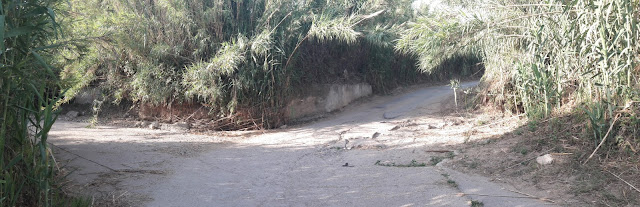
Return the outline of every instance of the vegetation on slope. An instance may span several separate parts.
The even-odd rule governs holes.
[[[402,28],[402,23],[411,19],[414,13],[409,0],[297,1],[242,1],[220,0],[192,1],[176,0],[138,0],[74,1],[64,20],[72,39],[91,40],[76,42],[62,50],[56,65],[64,68],[62,76],[70,98],[82,88],[91,84],[100,86],[111,93],[116,102],[123,100],[131,100],[141,104],[168,105],[190,102],[202,103],[210,107],[212,113],[222,117],[227,117],[238,112],[249,113],[248,117],[259,117],[267,127],[280,122],[282,109],[292,91],[318,80],[330,81],[346,71],[373,85],[376,91],[384,92],[397,85],[415,80],[419,75],[412,57],[394,53],[394,42]],[[328,64],[314,64],[333,54],[354,57],[350,59],[327,60]],[[333,63],[337,67],[341,65],[351,65],[351,68],[325,68]],[[362,64],[350,64],[357,61]]]
[[[579,113],[584,112],[591,125],[592,137],[596,145],[608,135],[619,139],[609,139],[608,145],[623,151],[635,151],[640,145],[633,137],[637,136],[638,120],[637,116],[639,96],[638,92],[640,72],[638,68],[640,47],[638,43],[640,29],[638,25],[640,6],[638,1],[597,0],[593,1],[578,0],[568,1],[524,1],[502,0],[489,3],[481,1],[460,2],[448,4],[447,9],[436,9],[420,17],[404,32],[396,47],[401,51],[418,55],[421,70],[428,71],[444,58],[457,54],[471,53],[481,57],[486,70],[483,80],[485,90],[485,100],[492,100],[507,109],[518,113],[522,112],[535,119],[557,116],[559,112],[574,107]]]
[[[424,10],[404,31],[396,47],[399,51],[418,56],[420,70],[430,71],[445,58],[458,54],[471,54],[480,58],[486,70],[482,80],[482,92],[477,102],[491,102],[509,112],[526,114],[529,118],[528,128],[534,132],[541,125],[540,129],[519,141],[533,149],[570,155],[571,161],[566,169],[525,165],[526,173],[551,177],[556,182],[568,181],[574,194],[591,198],[595,205],[637,205],[637,197],[638,169],[639,130],[640,96],[640,46],[637,42],[640,38],[640,2],[636,0],[627,1],[613,0],[514,0],[480,1],[471,0],[467,1],[449,1]]]

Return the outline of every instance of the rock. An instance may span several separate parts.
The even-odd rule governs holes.
[[[401,127],[402,126],[398,125],[389,130],[392,131],[397,130],[401,128]]]
[[[161,129],[164,130],[175,132],[185,132],[189,130],[191,125],[185,122],[178,122],[170,125],[168,125],[166,124],[161,126]]]
[[[149,126],[151,123],[147,121],[141,121],[140,123],[139,121],[140,127],[144,128]]]
[[[175,124],[171,125],[173,129],[172,131],[176,131],[183,132],[188,131],[190,128],[190,124],[186,122],[179,122],[177,123],[173,123]]]
[[[78,117],[80,115],[79,112],[75,111],[69,111],[66,115],[67,117],[72,118]]]
[[[189,123],[185,122],[180,122],[173,124],[174,126],[182,129],[186,129],[186,130],[190,129],[190,127]]]
[[[441,129],[445,127],[446,125],[447,127],[447,124],[443,122],[442,123],[432,124],[428,124],[427,127],[429,129]]]
[[[346,140],[345,143],[345,149],[349,150],[354,149],[379,149],[386,148],[386,146],[373,140],[369,139],[354,139],[352,140]]]
[[[547,155],[540,156],[536,158],[536,162],[541,165],[546,165],[551,164],[554,160],[554,159],[551,154],[545,154]]]
[[[159,129],[160,127],[160,123],[156,121],[152,123],[149,125],[150,130],[151,129]]]
[[[459,119],[447,119],[446,121],[446,125],[451,126],[455,126],[459,125],[463,123],[463,121]]]
[[[380,136],[381,134],[379,132],[375,132],[372,136],[372,139],[374,139]]]
[[[447,124],[443,123],[439,123],[437,124],[430,124],[428,125],[428,129],[438,129],[445,128],[443,127]]]

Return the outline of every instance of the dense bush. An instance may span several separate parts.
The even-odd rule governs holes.
[[[66,20],[71,26],[66,28],[75,40],[84,40],[63,49],[57,63],[64,68],[63,79],[66,87],[70,88],[69,97],[83,87],[93,84],[110,91],[116,101],[125,99],[158,105],[166,105],[188,101],[202,103],[210,107],[214,114],[225,116],[246,108],[256,109],[261,113],[278,113],[293,90],[302,85],[302,79],[313,77],[305,69],[315,70],[308,60],[322,57],[309,57],[310,48],[331,48],[338,53],[366,58],[371,63],[350,70],[364,80],[372,83],[377,91],[385,91],[399,83],[408,81],[395,76],[400,73],[413,79],[418,75],[412,58],[394,53],[393,42],[402,28],[400,24],[410,19],[414,15],[408,0],[301,1],[287,0],[272,1],[190,0],[90,0],[86,1],[72,0]],[[345,50],[355,51],[359,54],[346,54]],[[331,60],[337,62],[347,63],[352,60]]]

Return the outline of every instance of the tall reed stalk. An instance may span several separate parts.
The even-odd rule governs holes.
[[[0,80],[0,175],[0,206],[47,206],[72,205],[65,201],[55,185],[56,171],[56,164],[50,149],[47,143],[48,135],[57,117],[56,103],[60,98],[56,70],[47,63],[49,49],[55,47],[54,42],[59,33],[59,29],[53,7],[57,1],[15,0],[11,0],[0,3]]]
[[[438,10],[425,15],[411,26],[398,44],[399,50],[419,55],[425,63],[441,60],[433,55],[473,52],[482,56],[486,71],[483,81],[489,97],[506,108],[526,113],[529,117],[536,118],[548,117],[557,109],[567,104],[586,104],[583,108],[592,120],[595,139],[601,139],[601,129],[606,128],[619,109],[639,99],[638,92],[638,69],[640,46],[637,42],[640,38],[638,25],[640,6],[638,0],[628,1],[610,0],[530,1],[500,0],[487,2],[483,1],[468,1],[458,5],[451,5],[449,10]],[[422,70],[429,71],[432,65],[424,64]],[[430,20],[441,20],[445,23],[434,23]]]

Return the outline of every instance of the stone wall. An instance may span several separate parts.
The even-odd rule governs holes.
[[[285,114],[288,120],[295,120],[335,111],[344,107],[350,103],[360,98],[368,96],[372,94],[372,86],[365,83],[361,83],[359,84],[327,84],[313,85],[306,89],[305,88],[302,94],[291,99],[287,105]]]

